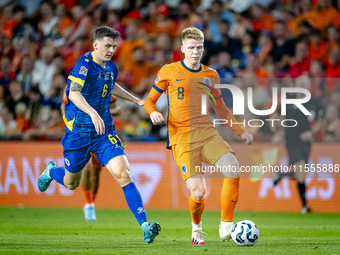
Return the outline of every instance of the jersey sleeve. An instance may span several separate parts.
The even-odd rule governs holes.
[[[167,89],[168,85],[169,75],[169,71],[167,66],[163,66],[158,73],[154,83],[153,88],[160,93],[162,93]]]
[[[216,86],[215,88],[216,84],[220,84],[220,78],[218,73],[216,73],[218,72],[214,70],[213,72],[214,72],[212,80],[212,87],[216,89],[215,90],[219,97],[221,98],[222,94],[221,92],[221,88],[216,88]]]
[[[68,101],[66,94],[67,87],[66,85],[63,93],[63,102],[65,103],[69,102]]]
[[[87,59],[84,55],[77,63],[73,69],[68,77],[68,80],[75,82],[83,86],[85,82],[86,78],[88,74],[89,66],[89,59]]]
[[[113,95],[111,95],[110,104],[115,103],[117,99],[117,97]]]

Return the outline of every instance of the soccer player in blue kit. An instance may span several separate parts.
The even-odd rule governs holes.
[[[129,164],[124,152],[120,139],[116,134],[110,113],[110,106],[111,92],[117,96],[143,106],[144,102],[135,97],[123,89],[115,82],[118,75],[118,68],[111,60],[116,48],[120,34],[115,29],[103,26],[96,29],[93,43],[94,51],[84,54],[75,66],[68,77],[68,83],[66,93],[68,101],[65,108],[64,120],[66,124],[64,136],[62,140],[65,167],[58,167],[53,160],[48,163],[45,170],[38,179],[39,191],[44,192],[49,186],[50,182],[54,180],[72,191],[79,186],[82,176],[82,170],[91,157],[90,152],[95,153],[100,163],[107,168],[122,188],[128,205],[141,227],[146,243],[152,243],[160,231],[160,225],[156,222],[148,223],[146,214],[141,196],[129,173]]]

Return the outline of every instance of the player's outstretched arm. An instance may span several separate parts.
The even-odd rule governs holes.
[[[90,115],[93,123],[95,127],[97,134],[100,135],[105,134],[105,125],[103,120],[102,119],[94,109],[88,104],[84,98],[81,93],[83,86],[77,83],[72,81],[71,83],[69,95],[69,99],[81,110],[86,113]]]
[[[228,121],[227,124],[230,129],[237,135],[244,140],[247,145],[251,145],[253,142],[253,135],[249,133],[246,133],[242,128],[237,122],[235,118],[222,100],[222,104],[219,102],[215,105],[214,101],[212,104],[214,109],[216,113],[219,117],[220,119],[224,119]]]
[[[119,84],[115,83],[114,88],[112,90],[112,94],[125,100],[130,101],[140,106],[143,106],[145,100],[141,99],[138,99],[138,98],[134,96],[130,93],[122,88]]]
[[[155,105],[157,101],[162,94],[154,88],[152,88],[148,96],[145,101],[144,108],[147,113],[148,113],[153,124],[156,125],[164,122],[164,118],[162,114],[156,110],[156,109]]]

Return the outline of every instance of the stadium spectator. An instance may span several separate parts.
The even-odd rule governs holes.
[[[28,94],[28,93],[30,89],[33,85],[33,72],[34,62],[32,58],[28,55],[25,55],[22,60],[21,67],[21,69],[16,78],[17,81],[21,83],[22,90],[24,94]]]
[[[160,4],[157,8],[157,11],[153,16],[152,15],[148,21],[144,23],[144,27],[145,31],[147,34],[151,34],[154,36],[165,33],[172,39],[175,37],[176,33],[176,29],[177,25],[174,21],[170,19],[168,15],[169,15],[170,10],[168,6],[164,4]],[[150,2],[148,6],[152,5],[151,4]]]
[[[9,139],[11,139],[12,136],[16,135],[17,131],[16,126],[16,122],[13,117],[13,115],[8,109],[5,105],[0,111],[0,139],[4,140]]]
[[[318,8],[318,12],[320,16],[322,16],[323,21],[325,26],[327,25],[331,25],[340,26],[340,14],[338,10],[334,7],[333,8],[332,4],[330,0],[318,0],[317,2]]]
[[[27,107],[26,103],[20,102],[17,104],[16,103],[15,110],[16,116],[17,116],[15,120],[16,122],[16,127],[18,131],[18,135],[22,136],[21,135],[22,132],[28,130],[30,127],[27,119],[26,118],[25,114]]]
[[[333,104],[329,104],[326,110],[325,117],[323,120],[322,125],[323,140],[326,142],[339,142],[337,135],[340,131],[340,122],[339,113],[337,107]]]
[[[48,42],[56,39],[60,36],[59,31],[58,22],[58,17],[54,16],[54,8],[53,4],[49,1],[45,0],[41,2],[40,9],[40,13],[42,18],[39,23],[38,26],[38,31],[41,36],[41,40],[44,42]]]
[[[72,19],[69,17],[67,13],[65,4],[60,4],[56,7],[56,11],[55,12],[58,19],[58,21],[59,29],[61,37],[66,38],[68,38],[71,34],[73,23]]]
[[[12,80],[10,83],[9,90],[10,92],[10,96],[7,101],[6,104],[8,106],[8,110],[12,113],[14,119],[16,119],[15,107],[18,103],[22,102],[27,106],[29,103],[29,98],[26,96],[24,94],[22,90],[20,82],[16,81],[17,80]]]
[[[337,47],[332,49],[329,52],[329,63],[325,72],[328,79],[326,79],[326,87],[329,92],[331,92],[333,91],[335,86],[338,84],[340,79],[336,79],[336,78],[340,78],[340,49]]]
[[[309,54],[309,58],[310,56],[311,60],[316,60],[321,62],[326,65],[328,61],[328,47],[327,43],[323,42],[322,41],[321,35],[321,31],[313,29],[310,35]]]
[[[55,108],[51,110],[50,114],[50,118],[46,125],[42,125],[37,129],[30,129],[23,133],[23,140],[29,140],[33,138],[35,139],[42,140],[59,140],[64,136],[65,132],[64,133],[65,124],[61,115],[60,109],[59,108]]]
[[[254,29],[254,33],[259,33],[263,30],[265,30],[272,31],[273,29],[274,22],[275,22],[272,16],[265,13],[261,5],[257,4],[250,6],[250,10],[252,18],[252,24]]]
[[[153,83],[153,80],[154,76],[152,76],[153,73],[159,71],[157,70],[155,71],[153,67],[149,63],[145,61],[145,55],[144,48],[142,47],[136,47],[135,49],[134,47],[132,58],[133,62],[132,62],[128,71],[131,76],[131,91],[138,95],[143,95],[147,90],[150,83],[154,84]]]
[[[242,36],[241,41],[241,45],[236,48],[234,57],[233,66],[235,66],[239,68],[239,69],[243,69],[247,68],[247,55],[250,53],[254,53],[255,49],[255,45],[252,33],[248,31]]]
[[[84,36],[88,34],[90,29],[90,21],[91,23],[90,17],[88,17],[84,11],[83,7],[79,5],[77,5],[72,8],[72,16],[74,23],[72,27],[71,34],[69,38],[67,40],[67,45],[69,45],[73,44],[76,39],[82,36]]]
[[[336,47],[339,47],[340,43],[340,32],[339,27],[334,26],[330,26],[328,29],[328,36],[329,44],[329,48],[332,49]]]
[[[308,22],[313,28],[321,30],[325,26],[323,17],[315,10],[313,8],[311,0],[301,0],[299,4],[300,4],[301,13],[296,17],[295,21],[297,25],[304,21]]]
[[[29,122],[29,125],[33,128],[39,128],[42,123],[44,118],[46,118],[46,114],[43,113],[48,111],[44,110],[44,106],[42,105],[43,101],[43,98],[38,88],[33,86],[30,90],[29,95],[29,103],[26,112],[26,118]]]
[[[194,27],[200,24],[200,19],[198,15],[194,13],[193,9],[193,5],[191,1],[189,0],[181,0],[179,6],[179,10],[180,18],[177,26],[177,30],[176,34],[179,35],[180,35],[183,29],[189,27]]]
[[[308,55],[308,46],[305,40],[300,40],[296,45],[294,58],[293,58],[289,67],[289,73],[292,78],[296,78],[304,74],[304,75],[308,75],[310,71],[311,61],[310,57]]]
[[[7,57],[11,59],[12,59],[15,53],[15,52],[12,45],[12,41],[11,36],[3,33],[0,36],[1,41],[0,44],[1,48],[0,49],[0,58]]]
[[[213,55],[217,55],[221,52],[224,51],[228,52],[231,56],[232,57],[234,57],[235,51],[235,50],[238,46],[238,45],[237,41],[236,41],[229,36],[230,26],[230,24],[228,20],[221,20],[219,28],[221,33],[222,39],[220,43],[216,44],[215,44],[211,41],[205,41],[205,51],[202,62],[204,64],[208,64],[210,59]]]
[[[283,21],[277,21],[274,25],[273,29],[273,33],[274,43],[272,51],[269,54],[272,58],[274,64],[275,64],[276,68],[283,71],[288,70],[289,63],[290,57],[294,56],[295,40],[287,39],[285,32],[286,23]]]
[[[120,18],[117,11],[112,10],[111,12],[110,10],[107,16],[107,19],[106,26],[108,26],[115,29],[116,31],[120,32],[121,38],[124,39],[126,38],[125,31],[125,25],[124,25],[120,22]]]
[[[4,85],[6,89],[9,89],[9,87],[11,80],[15,79],[15,73],[11,71],[11,62],[10,58],[6,57],[2,57],[0,61],[0,71],[1,69],[0,78],[0,83],[3,87]]]
[[[253,26],[252,24],[247,17],[247,13],[245,12],[237,13],[239,12],[234,12],[234,18],[235,22],[231,25],[230,32],[229,31],[230,36],[234,39],[241,39],[247,32],[248,31],[254,31]]]
[[[6,92],[5,87],[0,85],[0,112],[2,108],[3,107],[5,106],[6,96]]]
[[[49,90],[52,84],[52,80],[56,70],[56,68],[52,61],[53,61],[53,53],[54,55],[53,49],[46,46],[40,50],[40,58],[35,61],[34,69],[33,70],[33,83],[37,86],[38,86],[40,91],[45,98],[49,98]]]
[[[143,40],[139,39],[137,34],[137,30],[138,30],[137,24],[133,23],[132,23],[127,26],[126,31],[126,40],[124,40],[121,50],[119,53],[119,58],[122,66],[122,70],[124,71],[131,70],[132,58],[132,56],[134,48],[138,47],[142,47],[145,45],[144,44]]]
[[[257,47],[256,47],[254,52],[258,55],[256,64],[257,68],[257,69],[261,67],[265,59],[271,51],[273,47],[273,42],[272,44],[271,36],[270,32],[266,30],[262,30],[258,38],[258,42]]]

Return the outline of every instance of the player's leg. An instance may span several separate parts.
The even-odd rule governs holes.
[[[114,133],[103,135],[97,144],[101,146],[96,146],[93,151],[97,156],[98,159],[101,164],[106,166],[106,167],[122,188],[128,205],[130,209],[139,223],[144,234],[144,239],[146,243],[152,243],[160,231],[160,226],[157,222],[152,222],[148,223],[147,217],[141,195],[130,175],[130,169],[129,164],[124,152],[119,138],[114,134]]]
[[[205,243],[203,236],[202,225],[201,217],[205,206],[206,184],[202,174],[199,172],[201,171],[195,172],[195,166],[201,166],[200,147],[195,144],[182,144],[178,145],[173,145],[172,148],[173,157],[178,167],[181,171],[183,177],[191,193],[188,203],[192,221],[192,236],[191,241],[193,245],[204,245]]]
[[[233,217],[236,205],[238,201],[239,193],[240,171],[238,162],[235,156],[232,152],[228,152],[221,157],[215,164],[215,167],[220,167],[227,166],[231,171],[224,172],[224,180],[221,193],[221,197],[220,201],[221,205],[221,215],[220,236],[223,241],[230,240],[231,236],[231,231],[233,224]]]
[[[82,176],[82,170],[85,166],[90,158],[89,147],[89,143],[90,139],[86,138],[83,138],[71,133],[66,133],[62,140],[64,159],[65,163],[65,167],[57,167],[57,165],[54,161],[50,161],[47,165],[44,171],[40,176],[38,180],[38,187],[41,192],[44,192],[49,186],[52,180],[54,180],[60,184],[71,190],[73,190],[79,186]]]
[[[95,212],[94,207],[94,200],[92,190],[92,188],[91,173],[93,170],[92,158],[86,165],[83,170],[83,176],[81,181],[81,185],[83,190],[83,194],[85,202],[83,209],[85,220],[87,222],[95,222],[96,220]]]
[[[94,204],[99,185],[99,176],[101,168],[101,165],[97,159],[95,154],[91,153],[91,158],[85,167],[83,171],[83,177],[81,183],[83,191],[85,202],[83,209],[85,220],[87,222],[95,222],[96,220],[95,208],[95,204]]]
[[[306,196],[306,189],[305,182],[306,174],[308,174],[304,171],[306,162],[305,160],[300,160],[294,164],[296,168],[294,169],[297,169],[295,173],[295,177],[297,182],[297,186],[299,193],[299,194],[303,207],[301,211],[302,214],[305,214],[311,211],[310,210],[308,203],[307,205]]]
[[[93,167],[90,176],[91,184],[91,188],[93,196],[93,202],[95,202],[97,195],[97,194],[99,187],[100,174],[102,167],[95,154],[93,154],[92,157],[92,163]]]
[[[227,170],[223,172],[224,178],[221,194],[220,202],[221,206],[221,223],[219,227],[219,232],[220,236],[223,241],[230,240],[231,236],[231,231],[233,224],[233,217],[235,208],[238,200],[239,192],[239,181],[240,171],[238,162],[231,147],[223,140],[221,136],[217,135],[207,141],[204,146],[202,150],[202,161],[208,164],[213,165],[218,169]]]
[[[193,245],[204,245],[205,243],[203,236],[204,233],[202,229],[202,223],[201,219],[205,206],[206,184],[203,175],[200,174],[189,178],[186,180],[187,186],[191,193],[188,203],[192,221],[192,237],[191,241]]]

